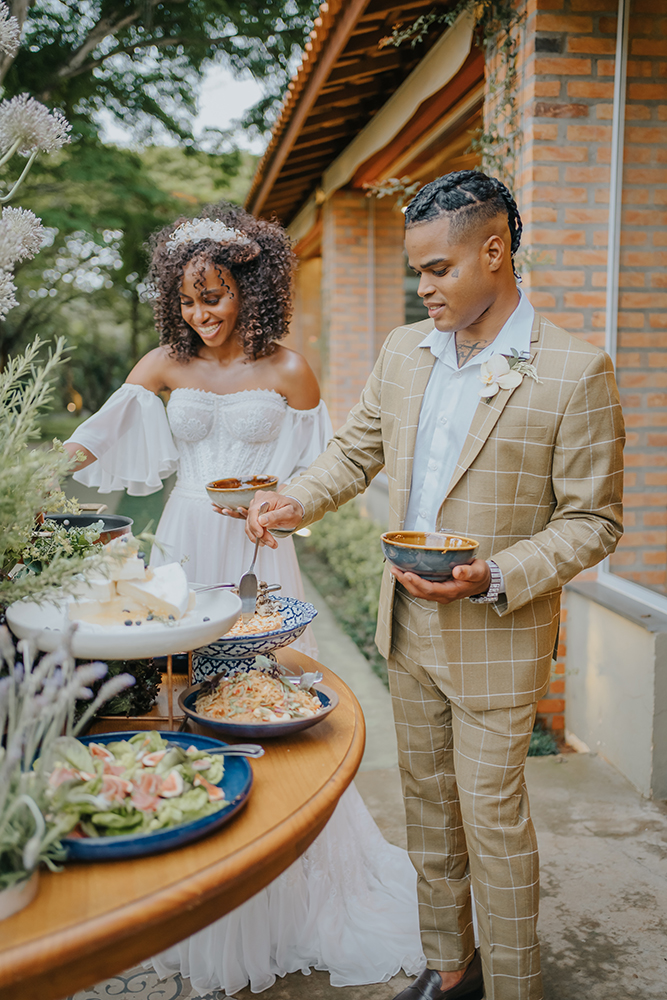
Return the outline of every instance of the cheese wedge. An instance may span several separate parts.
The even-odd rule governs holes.
[[[153,569],[152,580],[118,580],[116,585],[119,594],[134,599],[155,614],[166,617],[173,616],[177,621],[189,610],[190,592],[187,578],[180,563],[171,563]]]
[[[86,578],[82,577],[73,581],[67,587],[67,591],[73,596],[85,600],[108,601],[116,596],[116,588],[113,580],[99,573],[94,573]]]
[[[146,570],[143,560],[138,555],[138,544],[135,539],[127,540],[117,539],[110,542],[106,547],[105,553],[109,576],[113,581],[124,580],[144,580],[152,572]]]

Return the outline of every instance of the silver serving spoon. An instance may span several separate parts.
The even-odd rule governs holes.
[[[253,557],[250,567],[242,576],[239,582],[238,589],[238,593],[242,603],[241,617],[243,621],[250,619],[254,614],[256,609],[257,589],[257,578],[254,572],[254,568],[259,548],[260,538],[256,539]],[[259,513],[262,513],[265,508],[268,507],[268,502],[264,502],[260,507]]]
[[[213,749],[203,748],[207,754],[213,755],[236,756],[242,756],[252,758],[259,758],[263,756],[265,752],[264,748],[257,744],[237,744]],[[175,748],[184,749],[182,744],[168,741],[167,748]]]

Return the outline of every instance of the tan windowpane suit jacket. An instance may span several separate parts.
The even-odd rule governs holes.
[[[599,562],[614,549],[622,533],[622,455],[624,428],[611,359],[597,348],[575,338],[536,313],[531,338],[531,353],[541,383],[526,377],[516,389],[500,391],[489,403],[480,400],[453,476],[439,510],[436,527],[469,535],[479,540],[479,558],[494,558],[504,576],[505,599],[496,607],[461,601],[438,608],[445,652],[453,685],[469,708],[479,710],[532,703],[546,691],[558,623],[561,587],[579,572]],[[387,339],[359,401],[322,456],[289,487],[289,494],[304,504],[306,524],[316,520],[364,490],[384,466],[389,480],[390,529],[399,529],[404,523],[411,484],[412,466],[421,402],[435,359],[429,350],[418,346],[433,326],[426,322],[396,328]],[[384,569],[376,641],[383,656],[390,653],[394,578]]]

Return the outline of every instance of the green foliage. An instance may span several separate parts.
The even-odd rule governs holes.
[[[391,177],[385,181],[375,184],[364,182],[362,186],[367,191],[367,197],[375,196],[379,200],[385,197],[392,196],[396,196],[395,208],[400,209],[412,199],[421,186],[421,181],[412,182],[408,175],[400,178]]]
[[[41,367],[37,367],[37,358],[41,344],[37,339],[23,355],[12,359],[0,376],[0,567],[4,563],[7,554],[22,548],[30,538],[34,525],[34,519],[55,477],[64,471],[69,463],[66,456],[55,451],[32,450],[27,446],[38,437],[38,413],[51,400],[53,375],[62,358],[64,344],[60,341]]]
[[[134,676],[135,684],[117,694],[101,707],[99,714],[106,716],[135,716],[148,713],[156,702],[161,682],[161,672],[152,659],[116,661],[107,661],[108,670],[105,681],[121,674]],[[88,701],[79,701],[76,706],[75,719],[79,719],[88,706]],[[94,694],[98,693],[104,681],[98,680],[89,686]]]
[[[318,7],[312,0],[277,2],[270,0],[162,0],[84,0],[74,5],[63,0],[8,0],[10,9],[24,24],[24,43],[15,59],[6,58],[0,66],[0,78],[9,96],[26,90],[47,104],[62,108],[80,136],[91,137],[98,133],[100,112],[134,128],[143,142],[161,129],[190,142],[199,82],[210,62],[224,62],[238,72],[245,69],[266,82],[269,109],[274,96],[282,92],[290,76],[291,61],[306,40]]]
[[[59,551],[39,574],[31,573],[13,581],[6,576],[16,563],[16,557],[32,540],[35,528],[35,517],[47,505],[55,481],[67,472],[71,461],[61,448],[31,447],[39,433],[39,412],[52,398],[52,382],[64,352],[64,344],[60,340],[40,365],[38,358],[41,342],[37,339],[22,355],[12,359],[0,376],[0,605],[27,596],[39,599],[81,571],[83,557]],[[91,569],[95,567],[95,559],[89,561]]]
[[[84,557],[93,553],[104,523],[100,521],[88,527],[79,528],[75,527],[68,528],[63,525],[47,519],[21,552],[17,553],[25,567],[15,578],[19,579],[28,572],[39,574],[58,557],[71,558]]]
[[[463,12],[470,13],[475,19],[479,40],[485,49],[488,72],[487,81],[488,94],[484,128],[473,136],[470,149],[481,154],[481,170],[502,180],[512,190],[514,185],[517,159],[520,151],[522,138],[517,101],[518,81],[517,72],[519,44],[518,29],[525,21],[525,10],[513,0],[461,0],[446,11],[436,7],[408,24],[399,24],[381,44],[398,47],[408,42],[413,48],[425,39],[434,26],[443,25],[450,27]]]
[[[44,413],[38,419],[38,423],[41,441],[49,443],[55,438],[62,441],[67,440],[84,418],[79,415],[75,415],[71,413],[56,414],[52,413]]]
[[[383,560],[379,538],[381,530],[378,525],[360,516],[354,504],[347,504],[335,513],[325,515],[324,519],[310,526],[311,536],[306,539],[294,536],[300,563],[315,585],[326,599],[343,628],[352,638],[369,661],[375,672],[387,683],[386,663],[377,650],[374,642]]]
[[[559,754],[558,748],[555,740],[552,734],[538,725],[537,724],[531,736],[528,756],[542,756]]]

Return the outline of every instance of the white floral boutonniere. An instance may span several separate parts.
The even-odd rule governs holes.
[[[483,383],[483,387],[479,390],[479,394],[487,403],[501,389],[511,389],[520,385],[526,375],[541,384],[535,366],[523,358],[513,347],[511,355],[494,354],[488,361],[482,362],[479,379]]]

